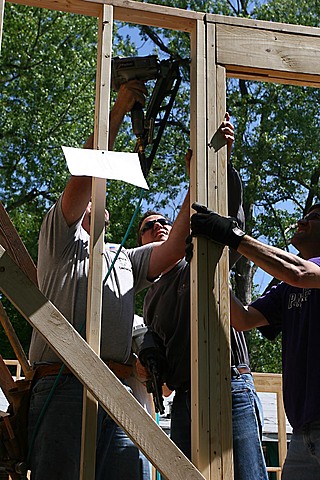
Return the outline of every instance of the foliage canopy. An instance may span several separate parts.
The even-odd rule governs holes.
[[[37,255],[37,237],[44,213],[62,192],[68,177],[60,145],[81,146],[93,129],[97,32],[97,21],[93,18],[5,3],[0,82],[0,95],[3,112],[0,121],[0,197],[34,260]],[[320,148],[319,125],[319,91],[315,89],[261,83],[232,79],[227,83],[227,106],[236,130],[233,160],[243,179],[245,208],[248,232],[282,248],[289,248],[286,231],[305,211],[312,202],[320,199],[319,177],[320,169],[318,154]],[[182,71],[183,81],[157,154],[149,179],[150,191],[146,194],[142,208],[166,209],[167,214],[173,218],[178,211],[187,183],[184,162],[184,153],[189,145],[189,71],[185,66]],[[273,0],[262,2],[219,0],[158,0],[144,3],[154,3],[203,12],[248,17],[271,21],[319,26],[319,5],[309,1]],[[189,38],[186,33],[139,26],[133,27],[116,22],[114,28],[114,55],[127,56],[156,53],[161,58],[190,58]],[[120,242],[129,223],[139,192],[133,187],[115,182],[108,182],[107,204],[112,213],[109,237]],[[234,273],[235,288],[243,301],[250,301],[255,291],[253,276],[256,267],[242,260]],[[127,118],[116,142],[116,150],[133,150],[134,141]],[[129,235],[128,246],[134,246],[136,236],[134,231]],[[269,363],[268,354],[264,360],[265,368],[276,369]],[[261,361],[256,357],[253,367],[260,368]],[[260,345],[260,340],[252,338],[251,344]],[[261,351],[253,346],[252,351]]]

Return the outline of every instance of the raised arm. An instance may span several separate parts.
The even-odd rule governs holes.
[[[192,235],[206,236],[220,244],[230,246],[268,273],[276,278],[289,284],[295,286],[302,288],[320,288],[320,267],[316,264],[290,253],[273,246],[267,245],[245,234],[239,227],[235,219],[221,216],[205,207],[194,204],[193,207],[199,212],[191,216],[191,223]]]
[[[149,278],[154,278],[185,256],[185,241],[190,232],[190,192],[188,191],[180,211],[174,224],[167,241],[161,244],[156,244],[153,249],[150,260],[148,275]],[[221,123],[219,130],[222,134],[227,144],[227,149],[228,163],[230,160],[231,151],[234,138],[234,128],[230,121],[229,113],[226,112],[225,121]],[[190,163],[192,155],[192,151],[188,150],[185,158],[188,175],[190,171]]]
[[[148,273],[148,278],[155,278],[171,266],[184,257],[185,253],[185,240],[189,233],[190,227],[190,194],[188,189],[188,191],[182,206],[170,232],[168,239],[164,242],[155,244],[150,257]]]
[[[227,143],[227,162],[230,163],[231,159],[232,145],[233,147],[234,137],[234,128],[233,124],[231,124],[230,120],[230,116],[228,112],[226,112],[225,115],[225,119],[222,123],[219,128],[224,136],[225,140]]]
[[[246,257],[272,276],[293,286],[304,288],[320,288],[320,267],[316,264],[290,253],[273,246],[267,245],[247,235],[245,235],[239,245],[238,252]]]
[[[126,113],[130,111],[136,101],[144,105],[147,92],[145,85],[140,80],[133,80],[121,85],[114,105],[110,113],[109,130],[109,149],[112,150],[116,136]],[[64,191],[62,201],[62,210],[66,221],[69,226],[78,220],[83,214],[91,198],[91,177],[79,176],[72,176],[69,181]],[[91,135],[84,145],[84,148],[93,148],[93,135]]]

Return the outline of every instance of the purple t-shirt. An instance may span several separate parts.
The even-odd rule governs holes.
[[[288,419],[294,430],[300,429],[306,423],[320,419],[320,303],[320,289],[302,288],[294,287],[282,282],[273,287],[263,296],[251,304],[253,308],[261,312],[275,331],[282,330],[282,352],[283,374],[284,404]],[[320,257],[308,259],[320,266]]]

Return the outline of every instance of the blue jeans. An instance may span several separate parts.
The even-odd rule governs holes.
[[[290,443],[282,474],[282,480],[315,480],[320,479],[320,421],[316,421],[308,424],[298,431],[294,431]]]
[[[252,376],[249,374],[243,374],[238,377],[233,377],[231,381],[232,401],[233,454],[234,458],[234,480],[268,480],[268,477],[260,439],[262,427],[262,410],[261,403],[255,390]],[[171,427],[171,438],[189,459],[191,459],[191,424],[190,401],[190,391],[184,392],[178,391],[175,395],[172,406]]]
[[[263,453],[261,441],[263,418],[262,406],[259,398],[255,390],[253,378],[250,374],[242,374],[238,377],[233,377],[231,381],[232,401],[232,419],[233,441],[234,469],[234,480],[268,480],[268,476]]]
[[[72,375],[62,375],[54,392],[52,398],[40,424],[35,440],[30,459],[31,480],[79,480],[82,413],[82,384]],[[140,471],[139,450],[123,431],[99,405],[97,425],[96,466],[95,480],[115,480],[124,479],[141,480]],[[29,445],[33,436],[33,432],[43,406],[47,399],[56,376],[48,376],[40,379],[33,388],[29,412]]]

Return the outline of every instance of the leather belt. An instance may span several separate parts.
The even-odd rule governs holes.
[[[64,365],[60,363],[51,363],[53,364],[49,364],[37,365],[35,368],[34,380],[36,381],[41,378],[47,376],[51,376],[58,375],[61,370],[61,374],[66,375],[66,374],[71,375],[72,373],[67,366]]]
[[[251,371],[249,367],[245,366],[237,366],[239,367],[232,366],[231,369],[231,377],[236,377],[242,374],[251,374]]]
[[[121,380],[129,378],[133,373],[133,366],[131,365],[119,363],[115,362],[111,360],[109,360],[105,362],[112,372]]]
[[[49,364],[40,365],[36,366],[35,371],[34,379],[35,381],[43,377],[48,376],[52,376],[57,375],[61,372],[62,375],[71,375],[73,374],[70,369],[66,366],[62,369],[63,364],[59,363],[53,363]],[[110,360],[105,362],[112,372],[121,380],[128,378],[132,375],[133,369],[132,365],[123,364],[115,362]]]

